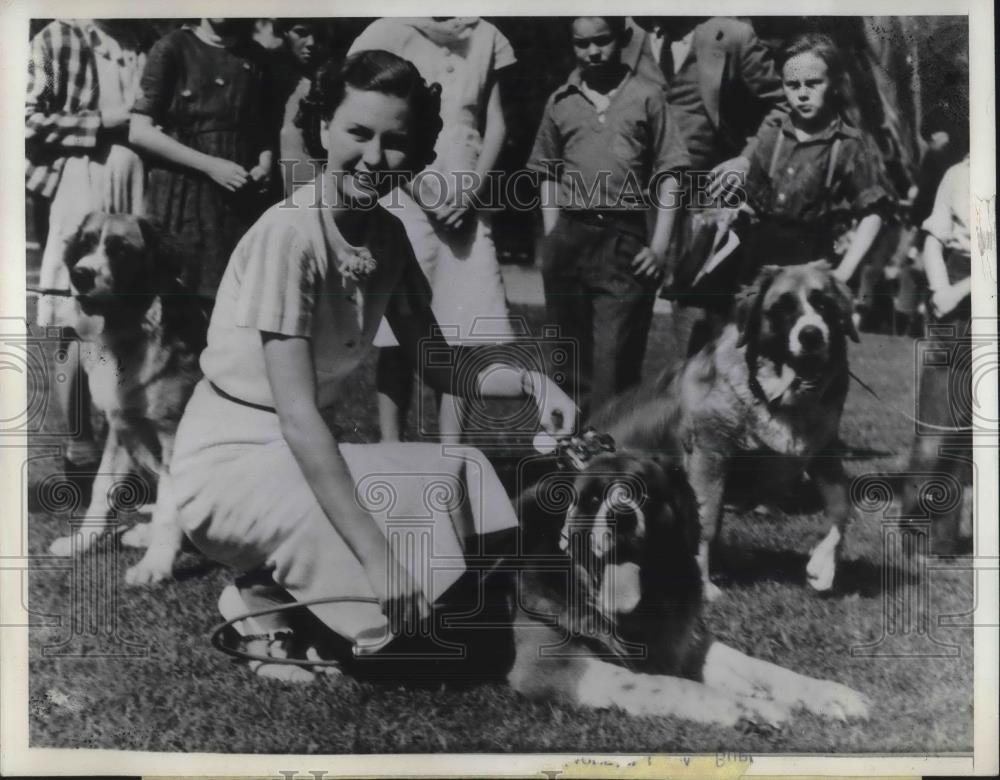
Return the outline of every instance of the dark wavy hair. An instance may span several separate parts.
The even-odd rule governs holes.
[[[783,72],[784,67],[790,59],[801,54],[810,53],[822,60],[826,65],[830,87],[825,98],[832,111],[852,126],[860,128],[861,124],[860,116],[851,79],[842,53],[834,41],[828,35],[817,33],[808,33],[796,37],[780,52],[776,63],[779,73]]]
[[[410,118],[408,162],[415,173],[435,160],[434,147],[442,126],[440,115],[440,85],[433,83],[428,85],[411,62],[389,52],[381,50],[370,50],[356,53],[347,58],[342,65],[332,61],[321,66],[313,79],[309,93],[301,102],[295,120],[296,126],[301,129],[306,150],[315,159],[325,159],[327,155],[321,141],[321,122],[330,120],[345,97],[347,87],[362,91],[377,92],[406,100],[410,107]]]

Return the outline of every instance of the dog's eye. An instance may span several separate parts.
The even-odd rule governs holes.
[[[831,308],[832,302],[827,295],[822,292],[817,290],[810,293],[808,297],[808,300],[811,306],[819,312],[826,312]]]
[[[113,257],[128,254],[131,249],[133,249],[132,245],[121,236],[108,236],[105,243],[105,247],[108,255]]]
[[[783,314],[794,312],[798,304],[797,298],[791,293],[787,292],[780,295],[772,309]]]
[[[71,266],[79,260],[92,252],[97,246],[99,239],[99,234],[94,232],[87,232],[80,235],[76,241],[71,245],[67,253],[66,262]]]

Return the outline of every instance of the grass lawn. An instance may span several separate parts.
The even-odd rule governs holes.
[[[802,714],[778,735],[746,734],[727,728],[708,728],[672,718],[632,718],[616,711],[587,711],[525,701],[501,684],[417,686],[364,682],[345,676],[324,678],[305,688],[259,679],[209,646],[206,633],[219,620],[214,603],[232,574],[189,552],[182,556],[178,581],[150,589],[124,589],[124,568],[138,561],[138,551],[122,550],[110,572],[100,566],[99,556],[87,555],[77,573],[37,565],[30,574],[28,599],[35,624],[30,633],[30,738],[32,747],[88,747],[153,751],[279,753],[482,752],[644,752],[740,750],[752,753],[952,753],[972,751],[972,629],[938,627],[937,616],[966,614],[973,606],[971,574],[953,569],[933,572],[926,609],[936,640],[954,649],[953,657],[926,657],[928,643],[918,633],[881,646],[890,656],[853,657],[849,648],[875,642],[884,632],[881,516],[860,513],[848,537],[838,591],[823,597],[810,591],[803,580],[807,552],[828,530],[820,514],[787,515],[774,508],[765,513],[727,514],[722,548],[714,563],[725,597],[707,608],[707,622],[718,637],[746,652],[811,675],[839,680],[869,695],[875,705],[869,722],[833,723]],[[842,439],[863,456],[846,462],[852,476],[903,469],[913,426],[853,385],[842,426]],[[852,368],[888,402],[904,410],[913,410],[913,341],[869,335],[851,349]],[[117,598],[117,626],[109,632],[134,645],[108,641],[106,629],[74,637],[69,628],[75,595],[102,585]],[[371,369],[368,365],[337,418],[349,441],[377,440]],[[29,503],[29,552],[44,555],[51,540],[69,530],[66,517],[40,511]],[[34,442],[27,467],[30,486],[60,468],[53,439]],[[672,347],[666,316],[656,316],[646,372],[668,361]],[[129,647],[146,653],[132,658],[107,653]],[[539,310],[517,308],[537,329]],[[512,436],[508,450],[524,444]]]

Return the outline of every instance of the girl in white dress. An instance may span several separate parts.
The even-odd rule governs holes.
[[[488,215],[470,206],[471,197],[486,192],[486,174],[494,167],[507,134],[495,74],[516,62],[511,44],[493,25],[476,17],[442,17],[434,18],[382,18],[369,25],[354,42],[350,51],[387,50],[412,62],[426,81],[440,83],[442,130],[435,147],[436,157],[429,169],[416,178],[413,185],[392,192],[386,205],[403,223],[418,260],[432,287],[432,309],[450,344],[488,340],[499,344],[513,338],[502,279]],[[399,441],[413,387],[414,368],[400,351],[391,349],[393,340],[384,327],[375,342],[380,347],[378,384],[382,440]],[[460,440],[465,408],[460,400],[446,394],[441,400],[439,427],[442,441]]]
[[[194,544],[212,559],[246,572],[267,571],[277,588],[296,601],[349,596],[363,601],[311,604],[309,608],[329,629],[355,643],[379,645],[390,630],[428,616],[429,606],[457,577],[463,544],[473,536],[515,526],[513,510],[489,463],[475,450],[454,451],[437,444],[339,445],[320,412],[336,405],[343,383],[354,375],[384,316],[410,358],[435,328],[427,285],[399,222],[375,201],[399,180],[388,175],[427,163],[437,134],[437,96],[411,64],[389,53],[376,51],[349,57],[342,69],[321,69],[302,108],[304,136],[310,155],[328,160],[316,183],[298,188],[290,199],[269,209],[238,244],[221,282],[201,363],[206,377],[194,393],[179,428],[171,469],[182,526]],[[572,401],[542,374],[494,364],[479,373],[472,391],[487,397],[535,397],[546,430],[564,433],[577,413]],[[386,539],[409,521],[417,527],[432,523],[430,559],[400,559]],[[459,367],[475,348],[450,346],[441,338],[435,349],[453,352],[449,367],[437,367],[424,375],[433,388],[455,392]],[[260,606],[260,590],[248,584],[240,589],[228,588],[220,605],[227,617]],[[290,651],[285,622],[276,616],[256,621],[271,637],[262,650],[279,657]],[[313,672],[279,664],[262,664],[257,673],[309,680]],[[428,573],[438,559],[447,563]]]

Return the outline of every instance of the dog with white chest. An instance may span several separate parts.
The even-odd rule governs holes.
[[[87,217],[69,245],[66,257],[73,294],[81,311],[76,329],[81,338],[82,360],[94,403],[107,417],[108,434],[86,515],[89,524],[102,520],[107,533],[115,530],[110,494],[117,478],[138,471],[157,482],[157,498],[150,526],[136,526],[123,536],[123,544],[149,547],[142,560],[125,574],[128,584],[152,583],[169,577],[182,540],[170,489],[169,464],[176,430],[185,405],[201,375],[197,359],[205,343],[207,312],[195,294],[197,267],[157,229],[141,217],[94,212]],[[54,555],[70,555],[74,550],[73,537],[59,537],[49,548]],[[93,533],[80,536],[74,551],[83,553],[96,539]]]
[[[781,727],[797,709],[834,719],[866,718],[870,704],[865,696],[840,683],[812,678],[745,654],[712,638],[703,620],[703,583],[697,559],[700,533],[696,496],[675,458],[619,453],[596,456],[577,475],[561,471],[545,476],[520,496],[518,507],[522,530],[522,565],[514,624],[515,660],[507,679],[513,688],[527,697],[595,708],[617,707],[633,715],[670,715],[704,723],[734,726],[743,720],[765,727]]]
[[[719,594],[708,578],[709,545],[718,537],[727,487],[752,486],[759,502],[782,494],[807,473],[818,489],[832,524],[828,535],[813,551],[806,570],[811,587],[821,591],[832,588],[840,548],[850,512],[847,479],[835,448],[849,381],[847,339],[858,341],[849,292],[823,261],[799,266],[762,268],[753,285],[745,289],[737,300],[736,319],[698,353],[633,392],[619,398],[597,413],[593,424],[612,435],[619,446],[631,450],[680,454],[698,499],[701,535],[699,556],[709,599]]]

